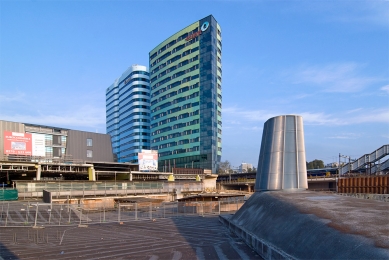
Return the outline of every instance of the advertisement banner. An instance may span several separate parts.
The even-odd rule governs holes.
[[[6,131],[4,131],[4,154],[23,155],[32,155],[32,135],[27,133],[21,133]]]
[[[138,154],[139,170],[142,171],[142,170],[146,171],[156,171],[158,168],[158,151],[154,150],[142,150],[142,152]]]
[[[46,155],[45,150],[45,135],[43,134],[32,134],[32,155],[35,156],[40,156],[44,157]]]
[[[41,134],[19,133],[18,132],[4,131],[4,154],[13,155],[43,156],[44,158],[45,154],[45,135]]]

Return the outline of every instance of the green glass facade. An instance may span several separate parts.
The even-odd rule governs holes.
[[[173,35],[158,45],[149,53],[150,63],[151,109],[151,149],[159,151],[159,171],[166,171],[174,167],[198,168],[209,169],[216,174],[221,157],[222,149],[222,114],[222,81],[221,53],[222,47],[221,29],[214,17],[210,15],[192,24]]]

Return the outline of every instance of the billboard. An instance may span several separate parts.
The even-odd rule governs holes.
[[[43,134],[37,134],[33,133],[32,136],[32,155],[35,156],[40,156],[44,157],[46,155],[45,146],[45,135]]]
[[[139,170],[141,171],[143,170],[154,171],[158,169],[158,151],[156,150],[142,150],[142,152],[138,154]]]
[[[18,155],[41,156],[45,156],[45,136],[40,134],[20,133],[8,131],[4,131],[4,154],[13,155]]]

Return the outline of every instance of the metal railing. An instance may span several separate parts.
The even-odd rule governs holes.
[[[73,159],[70,155],[70,157],[66,156],[60,157],[43,157],[39,156],[21,155],[0,155],[0,161],[12,163],[13,162],[20,162],[41,163],[56,163],[77,164],[85,164],[85,160],[77,159]]]
[[[56,182],[17,183],[17,189],[19,194],[19,198],[24,199],[34,197],[38,198],[43,197],[43,190],[49,191],[53,194],[53,198],[68,197],[102,196],[123,195],[150,194],[157,194],[177,192],[200,192],[204,190],[202,182],[171,182],[173,183],[165,182],[132,182],[126,181],[118,182],[83,182],[79,183],[75,182]]]
[[[384,145],[382,146],[371,153],[370,154],[366,154],[362,156],[358,159],[352,162],[348,163],[343,166],[340,167],[340,174],[342,175],[347,173],[348,172],[354,171],[359,169],[367,165],[367,164],[374,163],[388,155],[389,155],[389,145]]]
[[[192,215],[197,216],[228,214],[235,213],[244,203],[244,198],[229,198],[222,201],[181,202],[165,202],[159,203],[149,202],[127,203],[118,203],[111,200],[103,200],[98,203],[72,204],[70,202],[63,204],[54,204],[35,202],[4,202],[0,203],[0,227],[34,227],[57,226],[63,226],[86,225],[102,223],[118,223],[141,220],[153,220],[161,218],[168,218]]]
[[[242,184],[251,183],[255,183],[255,180],[257,179],[234,179],[230,180],[221,180],[216,183],[225,184]]]

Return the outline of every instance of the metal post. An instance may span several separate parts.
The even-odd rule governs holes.
[[[137,203],[135,203],[135,220],[139,219],[137,217],[138,210],[137,212]]]
[[[70,207],[68,203],[68,216],[69,214],[68,223],[72,222],[71,221],[71,216],[72,210],[71,212]]]
[[[49,213],[49,225],[51,221],[51,214],[52,208],[50,206]]]
[[[35,219],[34,227],[36,227],[37,222],[38,210],[39,203],[37,202],[36,206],[36,210]]]
[[[349,173],[348,173],[350,177],[351,173],[351,157],[350,156],[348,157],[349,161]]]
[[[1,213],[0,220],[1,223],[3,216],[2,218],[3,212],[4,202],[3,200]]]
[[[120,224],[120,216],[121,212],[120,205],[120,201],[118,204],[118,221]]]
[[[7,226],[7,223],[9,211],[9,202],[8,204],[6,217],[5,226]]]
[[[82,222],[82,204],[80,204],[80,219],[79,223],[81,226]]]
[[[62,211],[63,209],[61,204],[60,212],[59,225],[60,227],[62,215]]]
[[[221,212],[220,206],[221,208],[221,203],[219,199],[218,203],[219,209],[219,216]]]
[[[28,224],[29,214],[29,201],[28,203],[26,213],[26,221]]]
[[[339,193],[339,189],[338,188],[339,184],[340,172],[341,169],[340,162],[341,159],[340,158],[341,154],[339,152],[339,156],[338,161],[339,159],[338,168],[338,175],[336,179],[336,192]]]
[[[106,220],[105,217],[105,200],[104,202],[103,206],[104,204],[103,213],[103,222],[107,221]]]
[[[152,202],[150,202],[149,209],[149,215],[151,221],[152,219]]]

